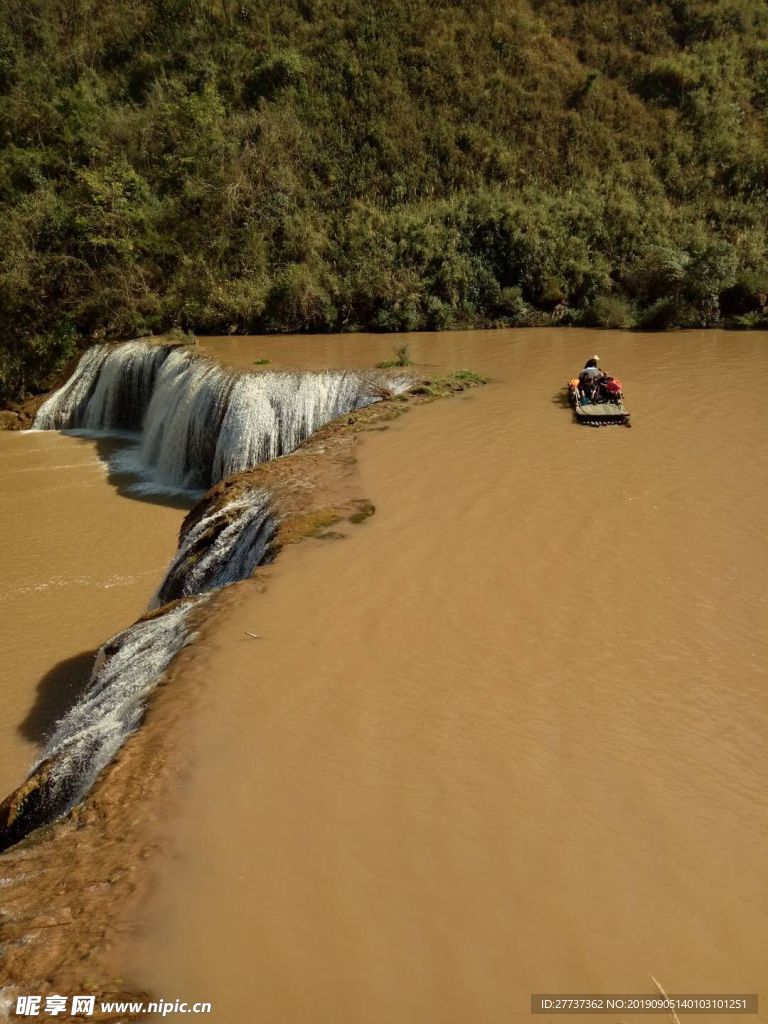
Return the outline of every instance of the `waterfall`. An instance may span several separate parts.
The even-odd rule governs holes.
[[[88,789],[99,772],[113,757],[128,734],[136,728],[142,716],[147,698],[177,653],[195,637],[188,620],[196,602],[186,602],[175,607],[166,613],[136,624],[107,641],[99,650],[85,695],[58,723],[39,760],[56,760],[56,781],[77,778],[81,794]]]
[[[66,812],[82,799],[103,769],[114,757],[128,735],[140,724],[149,696],[178,652],[195,638],[191,615],[201,598],[174,606],[159,616],[139,622],[107,641],[98,652],[86,691],[72,709],[59,721],[25,784],[5,801],[0,809],[0,850],[13,844],[34,829]]]
[[[384,393],[404,392],[411,383],[408,379],[348,372],[291,373],[283,372],[239,373],[195,355],[189,348],[136,341],[118,346],[102,345],[86,351],[71,379],[41,406],[32,429],[59,429],[117,433],[132,437],[133,447],[117,453],[116,467],[140,473],[146,486],[203,489],[233,474],[292,451],[318,427],[343,414],[379,401]],[[210,591],[250,576],[256,567],[272,559],[278,522],[267,491],[240,483],[210,497],[190,513],[177,552],[150,606],[161,610],[115,636],[100,648],[85,694],[59,722],[27,780],[0,805],[0,849],[4,849],[78,804],[142,718],[149,698],[177,653],[195,637],[194,612]]]
[[[46,401],[38,413],[32,429],[79,429],[87,431],[132,432],[139,435],[133,448],[114,454],[113,468],[139,475],[144,482],[137,490],[165,488],[202,491],[230,475],[294,450],[317,428],[339,416],[380,400],[382,388],[396,393],[405,389],[410,381],[350,371],[242,373],[219,365],[182,346],[166,346],[138,341],[117,346],[101,345],[85,353],[72,378]]]
[[[203,593],[249,577],[256,567],[272,559],[272,545],[277,529],[277,520],[271,508],[269,494],[262,489],[250,488],[243,494],[205,514],[185,532],[178,551],[149,607],[157,607],[177,598]]]
[[[154,386],[158,371],[167,358],[177,347],[134,341],[117,346],[99,345],[86,351],[71,378],[48,398],[38,411],[32,429],[80,429],[91,431],[139,432]]]
[[[58,723],[26,782],[0,806],[0,850],[5,849],[38,827],[67,812],[81,800],[124,743],[127,736],[139,726],[149,698],[176,655],[196,637],[192,614],[210,591],[250,576],[257,566],[271,560],[277,523],[267,491],[251,487],[213,505],[209,510],[203,503],[201,512],[182,535],[178,551],[149,607],[161,609],[157,615],[139,622],[110,639],[99,650],[85,693]]]

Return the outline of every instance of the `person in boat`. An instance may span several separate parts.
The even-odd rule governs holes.
[[[617,378],[607,375],[599,384],[601,390],[605,395],[607,401],[618,403],[622,397],[622,382]]]
[[[590,381],[591,389],[590,397],[592,401],[597,403],[612,402],[617,403],[622,397],[622,391],[623,387],[621,381],[598,367],[599,356],[593,356],[587,363],[582,373],[585,373],[592,369],[597,370]]]
[[[588,360],[579,376],[579,384],[581,391],[594,401],[598,393],[598,384],[604,375],[598,366],[599,356],[593,356]]]

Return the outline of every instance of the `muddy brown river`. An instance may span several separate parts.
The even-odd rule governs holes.
[[[178,531],[184,513],[179,508],[123,497],[108,475],[100,454],[116,442],[35,431],[22,433],[0,432],[0,572],[0,664],[3,670],[3,698],[0,704],[0,787],[4,796],[23,780],[43,740],[76,699],[88,677],[96,649],[113,634],[131,624],[144,610],[175,550]]]
[[[249,582],[232,589],[192,670],[203,704],[187,737],[197,753],[173,830],[178,850],[149,914],[128,975],[168,999],[211,1000],[215,1024],[261,1021],[277,1024],[497,1024],[530,1020],[530,993],[656,993],[651,974],[670,992],[766,992],[768,955],[766,609],[764,515],[768,494],[763,396],[768,388],[768,335],[709,332],[658,335],[530,330],[408,336],[413,361],[431,372],[469,367],[490,377],[488,387],[418,408],[362,439],[352,488],[377,506],[375,515],[337,541],[311,541],[286,549],[267,571],[267,588]],[[181,511],[118,496],[88,442],[54,435],[0,436],[5,564],[3,617],[7,688],[2,718],[6,782],[34,747],[18,728],[34,705],[39,676],[99,643],[141,611],[170,555]],[[209,339],[201,347],[241,367],[269,358],[274,366],[369,366],[388,356],[393,338],[348,334],[340,337]],[[559,388],[594,352],[624,381],[633,428],[580,428],[560,401]]]

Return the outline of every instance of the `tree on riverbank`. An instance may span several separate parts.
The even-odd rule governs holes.
[[[441,329],[454,326],[565,323],[660,328],[729,322],[740,327],[768,323],[768,144],[768,10],[762,0],[453,0],[399,0],[373,5],[357,0],[169,0],[5,0],[0,18],[0,400],[44,386],[51,372],[91,338],[183,328],[201,332],[372,329]]]

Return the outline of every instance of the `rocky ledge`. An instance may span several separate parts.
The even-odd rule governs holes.
[[[44,806],[51,765],[46,762],[0,805],[0,843],[18,843],[0,856],[0,874],[4,891],[4,908],[0,913],[0,964],[5,987],[1,994],[11,1002],[17,993],[90,992],[109,1000],[129,997],[121,975],[121,951],[136,932],[161,858],[171,849],[172,837],[168,827],[180,779],[188,768],[188,745],[177,742],[197,695],[185,689],[185,667],[199,642],[205,642],[206,622],[225,611],[241,583],[217,592],[205,605],[203,620],[197,626],[200,639],[177,655],[149,702],[140,728],[131,735],[81,803],[61,819],[35,829],[35,816]],[[275,549],[310,538],[334,538],[341,523],[362,524],[375,510],[372,502],[355,494],[355,451],[358,439],[365,431],[386,429],[389,422],[415,406],[484,382],[466,370],[441,378],[418,378],[408,393],[389,398],[323,426],[293,453],[225,480],[213,487],[190,512],[181,528],[181,537],[213,509],[224,508],[246,488],[261,487],[270,492],[279,523],[274,541]],[[172,606],[166,604],[149,615],[162,615]]]

